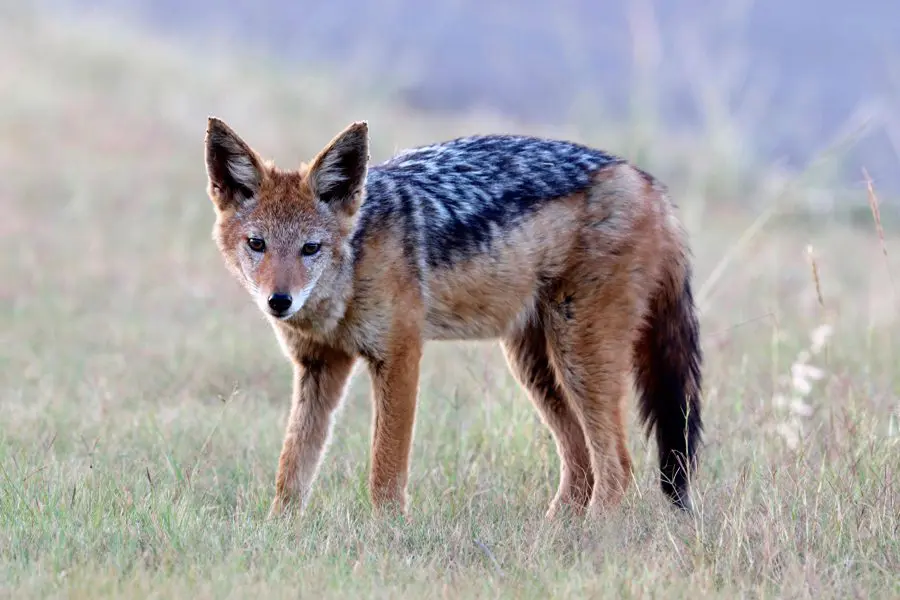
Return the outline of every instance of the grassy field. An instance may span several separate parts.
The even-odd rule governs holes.
[[[114,23],[49,20],[0,3],[0,187],[2,247],[0,259],[0,596],[17,598],[438,597],[897,598],[900,594],[900,392],[897,260],[900,240],[885,223],[885,256],[875,226],[778,216],[822,190],[761,170],[745,175],[738,140],[676,138],[627,125],[544,131],[484,115],[450,119],[408,114],[377,99],[353,98],[316,73],[276,72],[249,59],[231,60],[225,48],[175,46]],[[366,487],[370,417],[367,376],[360,370],[343,408],[308,513],[286,524],[265,522],[289,399],[290,373],[267,325],[223,267],[210,238],[213,214],[204,192],[203,138],[207,113],[221,116],[284,165],[308,156],[353,118],[369,119],[376,160],[402,146],[474,131],[512,129],[574,137],[621,153],[668,177],[693,237],[705,351],[707,441],[696,486],[697,518],[678,516],[665,504],[656,481],[655,448],[631,421],[636,482],[623,507],[601,522],[545,523],[542,517],[556,486],[558,470],[553,442],[522,391],[514,383],[495,344],[433,344],[424,362],[407,521],[378,521],[371,516]],[[865,206],[864,185],[851,192]]]

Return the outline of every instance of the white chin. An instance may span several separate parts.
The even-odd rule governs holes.
[[[289,313],[282,315],[277,315],[270,312],[266,311],[270,317],[282,321],[286,321],[295,316],[298,311],[293,311]]]

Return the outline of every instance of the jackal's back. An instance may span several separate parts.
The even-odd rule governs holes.
[[[409,236],[409,248],[411,252],[419,248],[424,255],[417,257],[422,268],[433,269],[455,263],[487,250],[498,231],[507,231],[552,200],[569,196],[585,189],[591,184],[592,175],[604,167],[623,162],[620,158],[596,149],[571,142],[526,136],[500,135],[483,135],[460,138],[433,145],[409,149],[370,169],[368,177],[362,231],[382,226],[392,220],[402,219]]]

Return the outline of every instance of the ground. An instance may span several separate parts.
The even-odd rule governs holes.
[[[437,118],[342,94],[319,74],[278,72],[219,51],[200,68],[195,50],[157,41],[123,27],[52,19],[8,8],[0,26],[0,230],[2,237],[0,336],[0,595],[11,597],[428,597],[690,597],[891,598],[900,595],[900,377],[897,355],[900,238],[886,219],[883,245],[874,222],[797,214],[794,201],[820,191],[807,181],[764,172],[732,179],[720,147],[644,131],[542,129],[486,117]],[[654,444],[646,442],[632,417],[630,444],[635,457],[635,484],[622,507],[601,521],[546,523],[542,517],[557,484],[558,466],[551,438],[509,373],[496,344],[431,344],[425,356],[410,485],[411,509],[407,521],[374,519],[366,491],[370,412],[366,372],[359,370],[342,411],[306,516],[284,523],[266,522],[290,388],[290,373],[263,318],[223,268],[210,237],[213,213],[204,191],[202,148],[207,113],[227,119],[254,144],[285,164],[306,158],[352,119],[369,119],[375,159],[406,145],[487,129],[563,134],[622,153],[670,180],[693,241],[705,356],[707,441],[695,487],[698,515],[690,519],[669,509],[657,487]],[[850,192],[866,199],[864,185]]]

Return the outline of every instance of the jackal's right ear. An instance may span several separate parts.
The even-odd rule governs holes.
[[[369,159],[368,126],[366,121],[359,121],[351,124],[335,137],[312,161],[308,171],[311,189],[318,199],[335,210],[351,216],[355,213],[360,204],[367,173],[367,164]]]
[[[205,140],[206,164],[208,179],[208,195],[220,210],[241,203],[254,196],[258,191],[263,175],[262,162],[255,152],[223,121],[214,117],[209,117]]]

